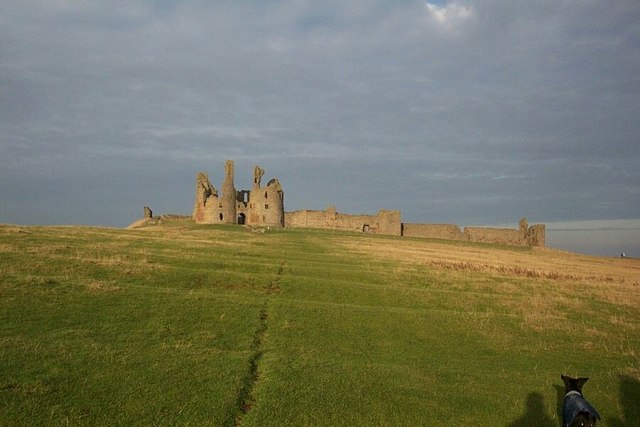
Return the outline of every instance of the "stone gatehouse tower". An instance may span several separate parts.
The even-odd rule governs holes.
[[[236,190],[234,184],[234,164],[233,160],[226,160],[225,165],[225,177],[223,182],[221,196],[211,183],[207,174],[201,172],[196,175],[196,192],[193,212],[192,216],[196,223],[213,224],[244,224],[252,226],[263,226],[284,227],[284,194],[278,179],[271,179],[265,187],[261,187],[261,181],[266,171],[255,165],[252,190]]]

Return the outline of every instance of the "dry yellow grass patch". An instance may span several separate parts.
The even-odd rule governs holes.
[[[9,244],[0,244],[0,253],[5,252],[11,252],[14,250],[14,246]]]
[[[18,226],[4,224],[0,224],[0,234],[4,233],[8,234],[21,233],[27,234],[31,234],[31,232],[22,227]]]
[[[437,280],[441,279],[457,289],[467,288],[469,292],[477,292],[500,295],[496,301],[521,319],[521,326],[541,331],[566,329],[564,321],[569,312],[588,311],[588,301],[601,301],[610,303],[632,312],[640,309],[640,260],[596,257],[543,248],[527,249],[444,243],[413,240],[362,239],[337,238],[335,242],[351,251],[382,260],[398,261],[410,270],[420,266],[428,266]],[[611,321],[620,325],[624,322],[624,316]],[[473,302],[474,296],[470,293],[466,303]],[[627,330],[640,332],[639,328],[630,326]],[[499,279],[499,287],[492,281],[491,277]]]
[[[147,227],[133,230],[132,232],[121,236],[121,238],[131,241],[139,240],[147,242],[154,241],[161,244],[179,241],[187,244],[190,249],[218,247],[224,247],[241,249],[245,247],[252,247],[257,241],[267,241],[265,236],[247,232],[245,241],[240,241],[236,238],[237,232],[228,233],[222,230],[217,230],[215,234],[209,233],[204,237],[202,231],[190,229],[186,227],[162,228]]]
[[[488,246],[467,245],[463,244],[458,245],[428,241],[407,240],[359,239],[340,239],[339,243],[351,250],[383,258],[397,260],[407,264],[427,265],[455,270],[470,271],[481,271],[516,276],[567,281],[586,281],[625,284],[640,286],[640,260],[598,257],[583,255],[546,248],[534,248],[530,250],[499,248]]]
[[[121,290],[120,287],[112,283],[107,283],[99,281],[92,281],[86,285],[88,291],[92,293],[104,293],[113,292]]]

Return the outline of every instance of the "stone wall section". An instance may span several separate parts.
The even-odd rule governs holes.
[[[378,225],[377,234],[391,235],[396,236],[402,236],[402,231],[401,212],[398,210],[379,210],[376,216],[378,221]]]
[[[482,227],[466,227],[462,231],[458,225],[448,224],[413,224],[407,223],[403,224],[402,236],[462,241],[492,243],[524,246],[541,247],[545,247],[545,226],[542,224],[528,226],[526,218],[521,218],[518,229],[513,229]]]
[[[400,211],[381,210],[375,215],[353,215],[338,213],[335,207],[329,206],[325,211],[311,210],[302,210],[285,213],[285,226],[291,228],[313,228],[366,233],[392,235],[401,236],[401,215]]]
[[[459,226],[451,224],[426,224],[404,223],[402,234],[407,237],[415,237],[439,239],[452,240],[466,240],[466,238]]]
[[[473,242],[494,243],[514,245],[518,245],[523,246],[528,244],[526,238],[519,230],[511,229],[492,228],[482,227],[464,227],[464,234],[467,241]]]

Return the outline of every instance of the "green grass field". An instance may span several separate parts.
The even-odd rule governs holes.
[[[34,227],[0,226],[0,425],[169,425],[278,426],[293,425],[560,426],[559,408],[562,392],[560,373],[590,377],[584,393],[603,415],[602,426],[640,427],[640,261],[597,258],[553,251],[326,232],[289,230],[255,233],[241,227],[199,226],[184,220],[138,230],[72,227]]]

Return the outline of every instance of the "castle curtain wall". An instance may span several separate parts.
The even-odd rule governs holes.
[[[308,210],[304,210],[285,213],[285,227],[296,228],[313,228],[357,232],[361,232],[374,234],[401,235],[401,220],[399,211],[379,211],[377,215],[353,215],[338,213],[334,207],[329,207],[326,211]]]
[[[465,227],[463,232],[458,225],[448,224],[413,224],[407,223],[403,224],[403,230],[402,235],[406,237],[414,237],[464,241],[490,243],[504,244],[524,246],[536,246],[543,247],[545,244],[545,226],[540,224],[529,227],[521,219],[521,227],[518,229],[508,229],[484,227]]]

